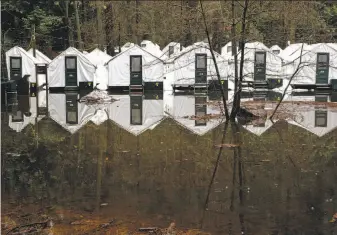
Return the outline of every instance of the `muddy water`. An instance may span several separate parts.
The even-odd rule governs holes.
[[[92,106],[81,104],[72,100],[74,96],[54,95],[44,96],[15,98],[2,107],[2,231],[5,232],[20,225],[53,220],[52,234],[125,234],[137,231],[141,227],[155,227],[166,228],[174,221],[177,230],[190,234],[206,233],[221,234],[336,234],[336,224],[331,221],[337,210],[337,147],[336,110],[328,97],[324,100],[308,95],[304,98],[292,98],[292,106],[284,106],[275,123],[265,120],[256,122],[225,126],[219,110],[217,98],[187,95],[159,97],[151,94],[144,98],[116,95],[117,102]],[[248,97],[244,100],[253,113],[268,115],[275,104],[259,97],[258,101]],[[284,111],[301,114],[294,117]],[[112,221],[112,225],[101,226]]]

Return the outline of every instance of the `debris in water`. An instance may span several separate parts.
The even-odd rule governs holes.
[[[329,222],[334,223],[337,221],[337,213],[335,213],[332,218]]]
[[[80,102],[86,103],[90,105],[91,104],[100,104],[111,103],[117,100],[113,98],[105,91],[94,90],[94,91],[85,96],[80,99]]]

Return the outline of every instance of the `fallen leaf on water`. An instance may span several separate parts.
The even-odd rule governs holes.
[[[240,146],[237,144],[230,144],[226,143],[224,144],[218,144],[214,146],[219,148],[223,147],[232,148]]]

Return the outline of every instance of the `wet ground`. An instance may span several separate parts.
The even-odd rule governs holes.
[[[7,105],[2,105],[2,187],[2,234],[17,234],[161,234],[337,234],[337,225],[332,218],[337,211],[337,104],[332,95],[303,94],[287,96],[272,121],[268,120],[276,106],[280,94],[247,94],[243,100],[243,107],[261,118],[249,122],[242,120],[235,124],[225,124],[219,97],[211,95],[171,94],[113,95],[114,103],[88,104],[80,102],[81,95],[75,94],[47,94],[42,92],[32,97],[7,96]]]

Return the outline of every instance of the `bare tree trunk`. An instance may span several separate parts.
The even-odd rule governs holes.
[[[74,47],[73,33],[72,28],[71,22],[69,18],[69,1],[67,0],[65,2],[65,12],[66,22],[68,30],[68,42],[69,46]]]
[[[227,106],[226,101],[226,99],[223,87],[221,84],[221,80],[219,71],[214,53],[211,42],[207,25],[206,18],[205,14],[203,9],[202,0],[200,0],[200,3],[202,14],[205,27],[205,31],[207,36],[207,38],[210,48],[210,50],[215,68],[217,76],[218,82],[219,80],[221,95],[222,93],[223,105],[225,110],[225,114],[226,120],[227,122],[229,119],[229,115]]]
[[[98,31],[97,29],[98,43],[98,48],[102,50],[105,44],[105,34],[103,32],[103,24],[102,9],[102,5],[105,4],[101,1],[96,1],[97,20],[97,25]]]
[[[83,51],[83,44],[81,34],[81,27],[80,23],[78,7],[79,7],[79,3],[80,2],[76,1],[74,3],[75,10],[76,26],[77,34],[77,38],[78,44],[77,44],[80,50]]]
[[[240,40],[241,53],[240,64],[240,73],[239,80],[236,85],[238,86],[235,94],[231,115],[231,120],[233,120],[234,121],[237,114],[240,109],[241,96],[242,86],[243,77],[244,55],[245,44],[246,28],[246,21],[248,6],[248,0],[245,0],[243,8],[243,12],[241,25]]]

